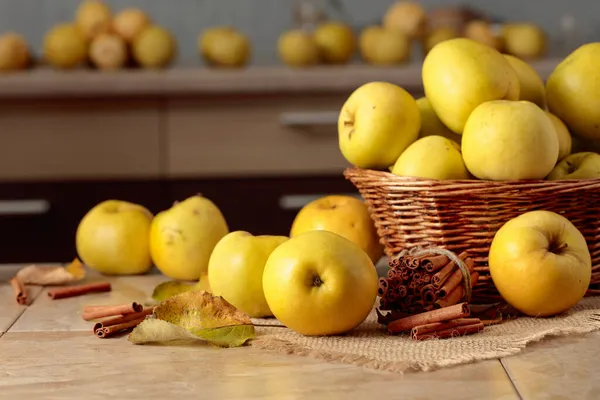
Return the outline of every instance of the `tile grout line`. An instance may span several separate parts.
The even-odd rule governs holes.
[[[0,336],[0,340],[4,337],[6,333],[9,333],[11,329],[28,309],[31,305],[33,305],[36,299],[46,290],[46,286],[42,286],[42,290],[34,297],[32,299],[30,304],[29,304],[25,307],[23,309],[7,328]]]
[[[523,400],[523,397],[520,392],[513,377],[509,371],[509,370],[505,364],[504,365],[503,359],[498,359],[511,384],[515,391],[515,392],[520,400]]]

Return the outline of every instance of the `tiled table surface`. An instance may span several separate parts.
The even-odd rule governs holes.
[[[276,355],[256,350],[250,346],[236,349],[218,349],[202,345],[184,346],[162,345],[134,346],[125,337],[103,340],[94,337],[90,330],[91,324],[82,320],[80,314],[83,306],[95,303],[122,303],[148,297],[156,285],[167,278],[157,274],[135,277],[111,278],[113,292],[52,301],[46,295],[46,289],[29,292],[34,302],[27,307],[16,306],[8,280],[17,271],[16,267],[0,267],[0,399],[138,399],[164,399],[186,397],[207,399],[375,399],[600,399],[600,333],[546,340],[532,345],[516,356],[427,372],[399,374],[340,364],[330,364],[304,357]]]

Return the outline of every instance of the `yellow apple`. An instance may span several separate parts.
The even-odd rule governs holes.
[[[319,53],[319,49],[313,36],[305,31],[298,29],[285,32],[279,38],[277,47],[279,56],[282,61],[289,66],[298,67],[310,66],[318,64],[320,62]]]
[[[74,21],[76,26],[87,40],[90,40],[99,34],[109,32],[112,20],[112,13],[108,5],[104,1],[98,0],[83,0],[76,9]]]
[[[90,42],[88,54],[89,55],[89,59],[99,70],[116,70],[124,67],[128,59],[128,51],[126,42],[119,35],[111,33],[99,34]]]
[[[142,274],[148,271],[152,266],[148,241],[151,223],[153,217],[152,213],[143,206],[126,201],[114,200],[107,200],[96,205],[83,217],[78,226],[76,233],[76,247],[79,258],[90,268],[108,275],[127,275]]]
[[[49,30],[44,37],[43,44],[43,56],[45,61],[50,65],[59,69],[70,69],[79,66],[86,60],[88,48],[88,45],[84,36],[73,24],[57,24]]]
[[[255,236],[245,231],[235,231],[224,236],[216,245],[210,257],[208,267],[208,280],[212,293],[216,296],[220,296],[237,308],[252,318],[271,317],[272,313],[265,299],[263,288],[263,271],[268,258],[275,248],[287,240],[287,236],[275,236],[269,235]]]
[[[558,161],[562,160],[562,159],[571,154],[572,148],[572,138],[568,129],[566,126],[558,117],[548,111],[547,114],[552,122],[554,127],[557,134],[559,145],[559,150]]]
[[[369,50],[369,63],[375,65],[394,65],[404,63],[409,60],[411,52],[411,44],[407,36],[401,32],[393,30],[385,29],[372,34],[374,39],[370,45],[372,46]]]
[[[420,127],[420,116],[419,109],[414,99],[407,91],[396,85],[384,82],[370,82],[359,87],[351,94],[342,107],[338,121],[338,129],[339,145],[342,153],[346,160],[357,167],[362,168],[385,169],[392,165],[406,148],[417,139]]]
[[[397,1],[390,6],[386,11],[383,18],[383,26],[387,29],[397,30],[410,38],[420,38],[425,34],[427,27],[427,18],[425,9],[416,1]]]
[[[502,26],[501,34],[503,38],[505,50],[508,54],[511,54],[523,59],[537,59],[545,55],[547,49],[546,36],[543,30],[537,25],[529,23],[513,23]]]
[[[126,8],[115,15],[113,19],[112,26],[113,31],[120,36],[128,43],[132,43],[139,34],[151,24],[151,19],[145,12],[137,8]]]
[[[440,180],[458,180],[471,178],[463,160],[461,153],[461,148],[459,144],[442,136],[433,135],[419,139],[410,145],[400,156],[392,169],[390,173],[401,176],[416,177]]]
[[[244,67],[249,63],[252,53],[252,47],[250,42],[246,35],[231,27],[217,27],[200,36],[199,41],[200,51],[210,65],[219,67],[238,68]]]
[[[142,30],[135,38],[131,46],[133,58],[141,67],[156,69],[165,67],[171,63],[177,54],[177,43],[173,35],[166,29],[160,26],[155,25],[151,25]]]
[[[318,230],[304,233],[285,242],[276,248],[268,258],[263,275],[263,285],[265,297],[270,308],[276,318],[289,328],[303,335],[332,335],[345,333],[353,329],[363,322],[372,309],[377,294],[378,284],[378,276],[374,265],[368,255],[355,244],[339,235],[328,231]]]
[[[591,280],[591,258],[585,238],[581,233],[568,219],[554,212],[540,210],[525,213],[511,220],[502,226],[495,235],[490,248],[489,257],[489,268],[494,284],[504,299],[512,306],[529,316],[538,317],[552,316],[566,311],[576,304],[583,298]]]
[[[558,139],[554,126],[545,112],[533,103],[526,101],[497,100],[484,103],[477,107],[468,118],[462,137],[462,152],[465,163],[471,174],[480,179],[489,180],[505,180],[544,179],[552,169],[557,161],[559,149]]]
[[[332,21],[320,24],[314,31],[314,37],[318,46],[321,59],[325,62],[331,64],[344,64],[350,61],[356,50],[357,45],[354,33],[350,27],[344,23]]]
[[[290,237],[295,237],[308,231],[319,230],[326,230],[340,235],[353,242],[369,255],[373,263],[377,263],[383,254],[383,247],[380,243],[376,229],[364,202],[352,196],[336,195],[329,195],[313,201],[304,206],[295,217],[291,228]]]
[[[218,207],[209,199],[200,195],[196,195],[174,204],[170,209],[158,213],[153,220],[150,231],[150,251],[155,265],[163,274],[173,279],[184,280],[192,280],[205,279],[207,273],[209,258],[215,246],[229,231],[226,221]]]
[[[462,136],[455,133],[448,129],[438,118],[426,97],[422,97],[416,100],[420,112],[421,122],[421,126],[419,134],[419,138],[435,135],[442,136],[460,144],[462,139]]]
[[[549,110],[563,121],[568,127],[572,134],[589,139],[600,139],[600,89],[600,67],[600,42],[584,44],[566,57],[554,70],[547,79],[546,86],[546,93]]]
[[[502,54],[488,46],[466,38],[457,38],[444,41],[435,46],[426,56],[422,68],[422,77],[425,94],[438,117],[449,129],[458,134],[462,133],[467,119],[476,107],[485,102],[493,100],[519,100],[519,83],[517,74]]]
[[[546,109],[545,86],[543,81],[537,72],[526,62],[512,55],[504,55],[504,56],[517,74],[519,80],[520,92],[519,99],[530,101],[536,104],[542,109]]]
[[[491,26],[487,21],[479,20],[474,20],[467,23],[464,29],[463,35],[467,38],[488,46],[499,51],[503,51],[503,42],[502,38],[494,32]]]
[[[457,30],[452,27],[447,26],[443,26],[434,29],[427,33],[427,34],[423,40],[423,46],[425,55],[436,45],[444,41],[459,37]]]
[[[4,72],[22,70],[28,67],[31,61],[31,55],[29,45],[22,35],[12,32],[8,32],[0,35],[0,72]]]
[[[369,62],[373,59],[374,51],[377,41],[381,33],[385,30],[380,26],[372,25],[368,26],[361,31],[359,36],[358,45],[361,57],[364,61]]]
[[[600,178],[600,154],[592,152],[578,152],[570,155],[560,161],[549,174],[547,178],[549,180],[574,179],[595,179]]]
[[[197,45],[199,53],[207,64],[213,64],[209,54],[210,52],[209,48],[212,46],[215,39],[224,34],[228,34],[236,32],[235,28],[227,25],[221,26],[213,26],[208,28],[202,32],[198,35]]]

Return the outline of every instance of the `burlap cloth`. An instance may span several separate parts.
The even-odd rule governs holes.
[[[428,371],[444,367],[513,355],[521,351],[528,344],[550,336],[561,336],[585,333],[600,329],[600,297],[590,297],[584,299],[567,313],[554,318],[537,318],[521,317],[507,320],[497,325],[486,326],[483,332],[473,335],[447,339],[423,341],[413,341],[407,336],[389,336],[383,326],[379,325],[374,310],[360,326],[350,333],[342,336],[324,337],[304,337],[284,327],[257,327],[257,337],[252,343],[254,347],[281,353],[312,357],[331,362],[338,362],[397,372],[420,371]],[[254,319],[256,325],[278,325],[278,321],[271,319]]]

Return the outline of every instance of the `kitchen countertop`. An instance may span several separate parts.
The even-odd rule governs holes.
[[[399,85],[410,91],[422,91],[420,62],[403,66],[391,67],[377,67],[361,64],[353,64],[345,66],[324,66],[302,69],[292,69],[281,66],[261,67],[251,67],[239,70],[198,68],[177,68],[161,71],[139,70],[132,69],[113,72],[103,72],[87,69],[67,71],[57,71],[47,68],[39,68],[23,72],[3,75],[0,79],[0,99],[13,98],[71,97],[132,96],[147,95],[162,96],[185,95],[275,93],[281,92],[294,93],[316,93],[341,92],[346,93],[369,81],[388,81]],[[558,63],[554,58],[530,63],[545,79]]]
[[[258,350],[250,346],[232,349],[219,349],[203,345],[186,346],[164,345],[135,346],[124,337],[98,340],[91,332],[91,323],[83,321],[79,315],[84,305],[126,302],[148,297],[154,286],[168,278],[156,273],[135,277],[108,278],[113,284],[113,292],[50,301],[43,288],[29,292],[34,301],[27,307],[16,305],[8,281],[21,266],[2,266],[0,272],[0,399],[66,399],[95,398],[162,399],[183,396],[210,399],[362,399],[366,398],[421,399],[575,399],[600,397],[600,373],[597,368],[600,355],[600,333],[546,340],[528,347],[524,352],[512,357],[426,372],[400,374],[363,368],[350,365],[332,364],[304,357],[276,355]]]

